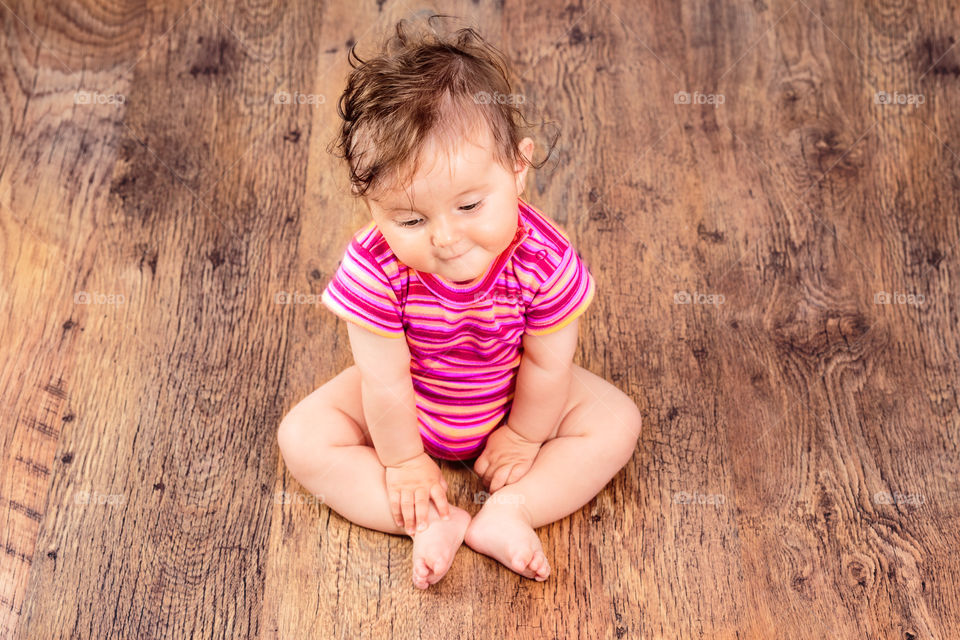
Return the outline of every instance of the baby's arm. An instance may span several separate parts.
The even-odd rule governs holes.
[[[392,466],[408,460],[424,452],[418,429],[414,393],[410,371],[410,354],[406,339],[380,336],[349,321],[347,329],[355,362],[361,374],[361,394],[363,413],[376,451],[383,466]]]
[[[523,348],[512,407],[506,424],[493,431],[488,438],[483,452],[474,465],[475,470],[491,493],[522,478],[531,468],[541,446],[550,436],[559,422],[563,408],[567,402],[574,367],[572,360],[578,337],[578,323],[575,319],[562,328],[541,336],[524,333]]]
[[[414,392],[410,370],[410,354],[405,337],[383,337],[348,321],[347,327],[354,358],[361,375],[361,400],[364,417],[377,455],[385,469],[385,483],[392,514],[397,525],[405,528],[411,536],[415,530],[425,528],[429,520],[429,505],[431,498],[436,505],[438,513],[445,518],[449,516],[449,507],[446,497],[446,486],[439,468],[425,453],[419,431]]]
[[[575,318],[565,326],[548,334],[537,336],[527,333],[522,336],[523,351],[518,373],[514,398],[507,426],[517,434],[531,442],[543,443],[547,439],[558,422],[569,393],[573,369],[573,357],[577,346],[579,318]]]

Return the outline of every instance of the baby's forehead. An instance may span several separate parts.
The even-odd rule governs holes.
[[[448,178],[452,184],[470,186],[466,183],[477,182],[488,174],[490,170],[502,164],[493,148],[479,146],[468,142],[455,148],[438,151],[426,148],[418,164],[409,163],[397,172],[391,180],[385,175],[383,182],[371,192],[370,198],[379,203],[406,197],[410,189],[416,182],[429,180],[430,176]]]

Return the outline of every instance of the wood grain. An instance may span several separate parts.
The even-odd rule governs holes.
[[[954,108],[960,93],[960,9],[943,0],[834,3],[822,1],[504,3],[110,2],[7,3],[1,8],[0,85],[0,465],[0,637],[123,637],[883,638],[948,640],[960,634],[960,560],[959,287],[960,124]],[[562,134],[547,165],[528,174],[526,198],[565,226],[597,281],[598,295],[582,322],[578,362],[631,394],[643,411],[646,432],[632,461],[591,504],[539,532],[554,572],[545,584],[530,582],[463,546],[446,578],[425,593],[410,584],[410,541],[353,526],[309,494],[285,470],[275,441],[279,419],[302,397],[352,363],[345,326],[317,303],[365,209],[349,197],[344,169],[330,153],[350,45],[368,56],[397,20],[431,9],[460,16],[508,53],[533,120],[539,160],[555,130]],[[475,513],[480,481],[460,463],[447,463],[450,500]]]

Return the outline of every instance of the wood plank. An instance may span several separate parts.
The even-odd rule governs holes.
[[[53,486],[82,462],[71,448],[76,427],[89,419],[82,380],[105,354],[90,341],[104,318],[117,315],[116,299],[106,299],[117,287],[91,275],[93,219],[107,194],[100,188],[108,179],[115,143],[116,103],[86,102],[78,90],[93,89],[112,99],[126,91],[126,81],[110,72],[118,61],[136,52],[140,21],[136,7],[117,5],[110,11],[91,16],[65,3],[42,5],[12,2],[0,12],[5,43],[0,49],[0,149],[0,269],[4,285],[0,289],[4,319],[0,323],[0,397],[4,426],[0,443],[0,514],[4,553],[0,559],[0,636],[14,638],[23,613],[38,603],[29,594],[39,575],[53,572],[70,550],[45,540],[43,532],[55,528],[60,511],[71,506],[50,496]],[[87,488],[77,485],[71,498],[82,499]]]

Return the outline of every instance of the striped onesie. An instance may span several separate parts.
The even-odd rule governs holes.
[[[514,395],[517,371],[522,357],[522,334],[545,335],[562,328],[587,309],[595,293],[594,279],[560,226],[518,197],[518,227],[513,241],[476,280],[461,285],[429,273],[419,272],[399,262],[373,221],[355,233],[320,301],[336,315],[382,336],[406,338],[411,356],[410,370],[415,396],[419,429],[425,452],[438,459],[467,460],[481,454],[488,435],[508,417]]]

